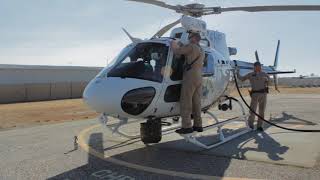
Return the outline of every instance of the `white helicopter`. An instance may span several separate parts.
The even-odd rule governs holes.
[[[173,6],[157,0],[129,0],[132,1],[150,4],[170,9],[182,14],[180,19],[164,27],[148,40],[144,40],[133,37],[125,30],[124,31],[133,42],[123,49],[115,59],[113,64],[103,69],[86,87],[83,96],[84,101],[93,109],[102,114],[100,118],[101,122],[115,133],[128,138],[135,138],[140,137],[144,143],[156,143],[160,141],[163,134],[173,132],[174,129],[179,128],[179,123],[166,123],[167,127],[162,128],[163,120],[173,118],[174,122],[178,121],[180,112],[179,103],[179,98],[184,60],[184,56],[177,56],[173,54],[170,43],[175,38],[183,44],[188,43],[188,33],[197,32],[201,34],[202,38],[200,45],[204,49],[206,56],[203,68],[203,79],[202,110],[213,118],[214,122],[204,128],[205,131],[214,128],[218,128],[220,141],[210,145],[198,141],[195,133],[182,136],[188,141],[203,148],[208,149],[219,145],[250,131],[249,127],[228,137],[223,134],[222,127],[226,124],[241,120],[247,127],[246,120],[247,116],[243,107],[235,98],[229,97],[230,92],[234,89],[234,71],[236,67],[240,69],[240,75],[253,70],[253,63],[229,59],[237,53],[237,49],[227,46],[225,33],[207,29],[206,23],[198,18],[205,15],[218,14],[225,12],[236,11],[258,12],[269,11],[311,11],[320,10],[320,6],[302,5],[267,6],[237,7],[206,7],[202,4],[193,4]],[[242,113],[239,117],[223,121],[219,121],[214,114],[208,111],[211,107],[218,106],[221,111],[232,110],[232,101],[236,102],[242,108]],[[277,89],[277,74],[284,73],[291,73],[295,71],[277,71],[280,41],[279,41],[273,66],[263,66],[263,70],[274,77],[274,84]],[[141,124],[140,134],[131,135],[121,130],[121,126],[140,121],[147,121]],[[181,22],[182,27],[175,28],[171,32],[170,37],[161,37],[167,32]],[[110,124],[109,117],[117,118],[119,122],[115,124]],[[256,59],[259,60],[257,52]]]

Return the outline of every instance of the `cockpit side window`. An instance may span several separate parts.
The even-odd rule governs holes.
[[[203,67],[203,74],[206,75],[214,75],[214,59],[212,55],[213,54],[210,54],[206,53],[206,54]]]

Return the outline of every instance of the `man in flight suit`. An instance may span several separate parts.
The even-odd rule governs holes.
[[[249,73],[245,76],[241,76],[238,70],[237,74],[238,78],[242,81],[249,80],[251,85],[251,89],[250,94],[251,98],[251,102],[250,106],[252,110],[256,112],[257,106],[258,104],[259,106],[259,115],[264,118],[264,116],[267,100],[268,87],[268,83],[270,79],[267,73],[263,72],[262,71],[260,62],[255,62],[254,65],[254,72]],[[254,124],[255,114],[250,111],[250,115],[248,119],[249,128],[254,129]],[[260,118],[258,118],[257,129],[259,131],[263,131],[262,124],[263,126],[263,120]]]
[[[201,109],[202,82],[202,73],[203,63],[205,55],[202,49],[199,44],[201,37],[199,33],[191,33],[189,36],[189,42],[187,45],[179,46],[177,41],[172,41],[171,46],[175,55],[185,55],[186,59],[184,66],[181,92],[180,99],[180,114],[182,118],[182,128],[175,131],[180,134],[186,134],[191,133],[194,131],[202,132],[203,130],[202,126]],[[194,123],[192,126],[191,117],[191,113],[194,119]]]

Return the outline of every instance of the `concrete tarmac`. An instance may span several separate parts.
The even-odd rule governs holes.
[[[211,150],[204,150],[186,142],[178,135],[174,133],[163,136],[162,143],[146,146],[138,139],[130,140],[114,135],[103,127],[99,126],[97,120],[86,120],[65,123],[4,131],[0,132],[0,179],[61,179],[65,180],[82,179],[117,179],[121,180],[140,179],[252,179],[320,179],[320,166],[319,162],[320,142],[320,133],[296,133],[290,132],[265,125],[265,132],[261,133],[254,131]],[[267,117],[278,124],[288,127],[304,129],[320,129],[320,113],[319,109],[320,101],[320,95],[280,95],[269,96]],[[239,113],[239,108],[235,107],[234,112],[217,112],[213,110],[220,118],[227,118],[235,116]],[[216,132],[214,128],[210,133],[206,132],[200,135],[202,141],[208,142],[215,138]],[[123,129],[133,133],[139,132],[139,124],[132,124]],[[231,131],[236,128],[241,128],[241,124],[226,125],[226,131]],[[74,136],[78,136],[78,144],[74,144]],[[210,119],[205,116],[205,122],[210,124]]]

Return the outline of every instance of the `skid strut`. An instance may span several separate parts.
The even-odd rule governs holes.
[[[146,121],[144,120],[138,120],[128,121],[128,119],[126,118],[116,118],[120,121],[118,123],[108,124],[109,118],[107,114],[103,113],[102,113],[99,119],[101,124],[103,125],[109,129],[113,134],[117,134],[126,138],[131,139],[135,139],[141,137],[141,135],[139,134],[129,134],[125,132],[121,131],[120,127],[124,125],[126,125],[134,123]],[[181,125],[179,124],[174,124],[174,125],[167,127],[162,128],[162,135],[166,135],[167,134],[172,133],[172,131],[181,127]]]

